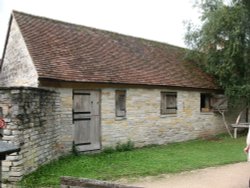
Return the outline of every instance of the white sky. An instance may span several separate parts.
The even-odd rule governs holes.
[[[16,10],[37,15],[65,21],[78,24],[116,32],[129,35],[164,42],[178,46],[185,47],[184,42],[184,35],[186,31],[183,22],[189,20],[198,23],[198,12],[193,7],[194,0],[0,0],[0,58],[1,58],[8,26],[11,10]]]

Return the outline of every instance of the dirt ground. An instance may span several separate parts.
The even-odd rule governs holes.
[[[147,188],[249,188],[250,168],[250,162],[243,162],[239,163],[222,166],[196,170],[188,172],[185,172],[177,174],[166,174],[154,177],[148,177],[137,179],[135,182],[125,183],[129,185],[139,186]]]

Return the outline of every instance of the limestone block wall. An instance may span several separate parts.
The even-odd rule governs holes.
[[[33,64],[28,51],[24,42],[23,38],[16,22],[13,18],[12,22],[9,35],[2,66],[0,77],[0,86],[26,86],[37,87],[38,85],[38,75],[34,65]]]
[[[57,89],[57,93],[58,91],[61,105],[60,114],[60,120],[61,124],[60,125],[61,129],[60,136],[58,141],[60,142],[64,152],[67,153],[72,151],[73,138],[73,134],[74,128],[72,118],[72,104],[73,100],[72,99],[72,89],[70,88],[60,88],[62,89]]]
[[[172,90],[149,89],[135,89],[130,88],[126,89],[126,109],[127,111],[126,118],[115,118],[115,89],[102,89],[101,108],[101,113],[102,117],[101,121],[102,133],[102,143],[103,147],[107,146],[114,145],[119,141],[124,143],[131,139],[138,147],[150,144],[163,144],[173,142],[178,142],[216,134],[226,132],[220,115],[212,112],[206,113],[200,112],[200,92],[190,91],[174,90],[177,94],[177,105],[178,107],[177,114],[171,115],[160,115],[161,91],[170,91]]]
[[[7,126],[3,131],[3,136],[1,140],[12,143],[20,147],[21,151],[7,156],[6,160],[2,162],[2,177],[4,183],[13,182],[20,180],[22,176],[31,172],[38,168],[40,166],[56,158],[62,154],[64,149],[58,141],[61,133],[60,124],[60,103],[59,94],[56,92],[35,88],[0,88],[0,107],[2,108],[4,120],[7,122]]]
[[[72,120],[72,88],[50,88],[50,90],[37,88],[0,88],[0,106],[2,109],[4,118],[7,123],[7,127],[3,132],[3,136],[2,140],[13,143],[22,148],[20,152],[9,155],[3,163],[3,177],[4,181],[11,182],[20,180],[24,174],[30,173],[42,165],[64,154],[72,151],[74,126]],[[177,114],[171,115],[160,115],[161,92],[174,90],[135,88],[123,88],[126,92],[126,118],[117,118],[115,115],[115,91],[122,88],[115,88],[107,87],[105,88],[99,88],[101,92],[101,139],[102,149],[108,146],[113,146],[118,142],[126,142],[129,140],[133,141],[137,147],[152,144],[163,144],[188,140],[220,133],[225,131],[221,116],[215,113],[204,113],[200,112],[200,92],[194,91],[175,90],[177,93]]]
[[[226,131],[220,114],[211,112],[207,113],[200,112],[200,92],[195,91],[152,89],[138,88],[126,88],[126,118],[117,118],[115,115],[115,90],[121,90],[121,88],[101,88],[101,142],[102,148],[109,146],[113,146],[118,142],[126,142],[129,140],[133,141],[137,147],[152,144],[164,144],[174,142],[178,142],[218,134]],[[72,147],[74,127],[72,120],[72,88],[63,88],[61,89],[55,89],[60,93],[61,109],[61,132],[60,143],[63,144],[64,151],[71,151]],[[164,91],[177,92],[177,103],[178,109],[177,114],[171,115],[160,115],[161,92]],[[229,120],[235,120],[230,111],[231,119],[227,118]],[[93,89],[98,89],[94,87]]]

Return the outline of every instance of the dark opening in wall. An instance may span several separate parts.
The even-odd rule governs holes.
[[[210,112],[212,109],[211,103],[212,95],[209,93],[201,93],[200,96],[200,111],[203,112]]]

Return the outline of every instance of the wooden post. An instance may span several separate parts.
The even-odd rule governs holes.
[[[237,136],[237,128],[234,128],[234,137],[236,140]]]

